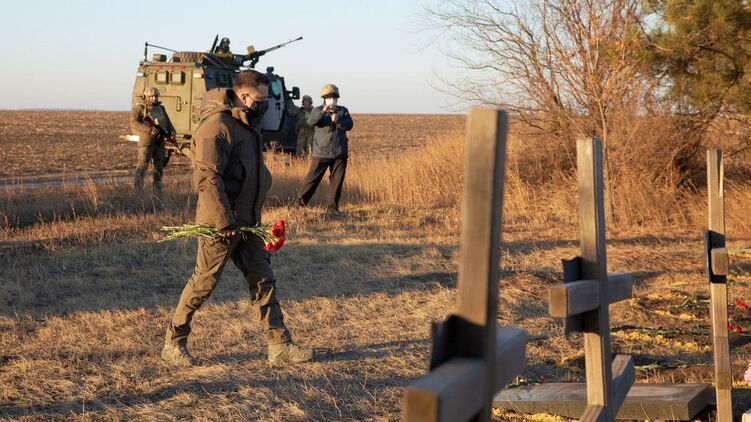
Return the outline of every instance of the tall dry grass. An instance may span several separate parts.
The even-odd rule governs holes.
[[[392,209],[440,210],[440,217],[456,222],[459,218],[462,194],[463,152],[463,134],[458,130],[430,138],[422,148],[381,156],[352,156],[348,167],[343,199],[344,206],[364,205]],[[83,184],[40,189],[21,188],[0,193],[0,223],[4,228],[22,227],[41,222],[58,221],[149,213],[178,216],[190,220],[195,197],[185,179],[178,180],[167,178],[168,187],[163,195],[135,195],[127,185],[110,183],[96,184],[90,180]],[[540,146],[538,141],[511,136],[509,140],[506,168],[504,214],[507,222],[532,226],[555,224],[577,224],[578,194],[574,171],[545,166],[550,150]],[[613,209],[609,228],[615,230],[658,230],[663,227],[697,230],[705,225],[706,215],[705,189],[687,190],[652,179],[642,171],[620,172],[616,186],[608,193]],[[300,184],[308,169],[309,161],[282,155],[268,155],[266,160],[274,179],[267,206],[278,207],[291,204],[297,196]],[[751,226],[745,213],[745,206],[751,199],[751,183],[740,176],[726,181],[726,209],[728,230],[744,233],[751,232]],[[311,205],[323,205],[327,191],[328,180],[324,179]],[[744,173],[728,171],[730,175]]]

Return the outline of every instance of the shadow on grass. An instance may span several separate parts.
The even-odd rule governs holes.
[[[42,250],[11,243],[0,249],[0,266],[7,269],[0,277],[0,314],[41,316],[66,314],[78,311],[173,307],[192,271],[195,257],[195,243],[190,241],[159,244],[148,241],[141,243],[124,243],[117,233],[94,243],[76,247],[76,239],[61,239],[62,244]],[[419,290],[435,286],[454,287],[457,277],[454,259],[458,247],[429,243],[365,243],[347,244],[337,241],[316,244],[289,244],[278,254],[272,258],[281,300],[303,300],[315,297],[347,297],[377,293],[393,294],[408,290]],[[239,272],[229,263],[220,282],[209,303],[221,303],[249,297],[247,285]],[[503,270],[502,278],[509,279],[519,276],[531,276],[546,285],[557,283],[561,277],[557,271],[511,269]],[[570,240],[540,242],[516,241],[505,244],[513,253],[523,253],[541,247],[570,246]],[[667,271],[635,271],[635,286],[642,286]],[[655,242],[684,242],[685,238],[668,238],[639,237],[619,241],[624,243]]]
[[[343,350],[320,347],[315,347],[315,362],[357,362],[366,359],[381,359],[390,356],[404,355],[406,353],[421,351],[426,348],[430,348],[431,340],[426,338],[420,339],[397,341],[392,341],[381,343],[371,344],[364,347],[356,347]],[[256,353],[232,353],[234,354],[219,355],[209,360],[212,364],[227,363],[236,363],[259,359],[262,360],[267,356]]]
[[[168,244],[142,243],[106,243],[102,245],[57,252],[46,251],[12,256],[0,255],[0,266],[7,269],[0,277],[0,314],[41,316],[64,315],[81,311],[173,307],[192,272],[195,260],[195,243],[189,241]],[[281,301],[307,299],[317,297],[350,297],[375,293],[394,294],[408,290],[423,290],[437,286],[455,286],[456,274],[452,272],[451,247],[432,244],[380,243],[376,244],[334,245],[288,245],[272,259]],[[247,283],[232,263],[228,262],[221,279],[208,303],[224,303],[249,297]]]
[[[503,241],[503,247],[516,253],[526,254],[536,251],[547,251],[562,248],[579,248],[579,239],[551,239],[535,240],[523,239],[525,240]],[[607,239],[607,247],[632,246],[652,246],[661,245],[680,244],[693,241],[700,242],[702,241],[701,235],[699,234],[695,237],[681,236],[640,236],[624,238]],[[562,256],[561,258],[571,258]],[[701,253],[701,248],[698,252]]]
[[[0,417],[11,418],[31,417],[40,418],[74,418],[84,416],[96,416],[90,414],[96,412],[120,412],[131,409],[137,412],[146,406],[167,402],[179,395],[188,393],[207,400],[214,396],[221,395],[229,398],[252,389],[274,391],[276,403],[265,401],[264,406],[273,407],[286,402],[292,402],[327,420],[336,419],[360,419],[368,416],[347,407],[338,407],[335,401],[321,400],[316,396],[300,394],[298,390],[320,389],[333,396],[346,396],[342,399],[354,399],[356,391],[349,391],[361,382],[359,374],[316,377],[305,377],[306,371],[298,371],[298,376],[291,372],[281,380],[270,377],[258,378],[235,377],[226,380],[203,382],[198,379],[175,384],[147,393],[140,393],[125,395],[101,396],[91,400],[80,399],[26,406],[13,405],[0,407]],[[368,385],[379,389],[401,387],[411,382],[411,378],[397,376],[378,379],[368,379]],[[174,414],[174,409],[166,408],[162,417]],[[242,396],[238,398],[251,404],[252,397]],[[350,389],[345,392],[337,391],[337,387],[346,387]],[[185,410],[186,414],[190,414],[191,410]],[[152,411],[151,416],[157,416]]]

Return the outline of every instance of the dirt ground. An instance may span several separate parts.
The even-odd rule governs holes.
[[[134,143],[120,140],[118,136],[129,134],[129,112],[27,111],[16,111],[0,110],[0,176],[13,177],[51,173],[67,173],[131,169],[136,165],[136,147]],[[378,115],[354,114],[356,123],[350,134],[352,155],[393,154],[422,145],[431,137],[460,128],[464,117],[455,115]],[[176,158],[172,164],[185,164],[185,160]]]
[[[317,350],[317,362],[283,368],[267,367],[261,329],[255,321],[244,280],[230,263],[214,295],[197,314],[189,346],[203,365],[185,369],[172,369],[158,358],[165,326],[195,260],[195,242],[158,243],[160,226],[191,221],[195,199],[185,181],[167,176],[165,194],[139,197],[117,185],[86,185],[0,192],[0,420],[69,420],[399,420],[402,389],[428,369],[430,322],[446,317],[455,302],[460,214],[456,199],[461,181],[458,127],[462,119],[452,116],[355,116],[352,171],[345,186],[344,218],[329,218],[318,205],[303,209],[286,207],[307,166],[305,161],[270,162],[275,181],[265,220],[286,219],[290,228],[288,243],[272,259],[286,320],[296,341]],[[610,307],[614,353],[633,355],[637,366],[637,382],[712,382],[707,288],[700,237],[702,220],[686,225],[608,227],[608,270],[634,273],[634,298]],[[529,333],[528,368],[515,384],[582,381],[584,376],[581,337],[564,338],[561,321],[547,315],[547,288],[561,280],[560,260],[577,255],[579,234],[575,211],[552,212],[542,205],[522,206],[529,193],[509,184],[504,214],[498,323],[520,326]],[[126,113],[0,112],[0,143],[4,176],[52,172],[127,169],[133,165],[133,146],[115,138],[125,131]],[[731,334],[736,413],[751,407],[747,386],[742,380],[749,359],[749,335]],[[731,264],[730,302],[751,299],[751,259],[737,256]],[[728,205],[730,248],[751,246],[751,231],[745,230],[742,204]],[[495,421],[556,421],[557,417],[495,412]],[[751,313],[733,304],[730,319],[751,329]],[[445,153],[456,158],[447,162],[432,142],[451,131]],[[453,191],[437,182],[451,177]],[[400,160],[387,167],[384,156]]]

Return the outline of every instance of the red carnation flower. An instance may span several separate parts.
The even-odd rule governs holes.
[[[263,248],[266,250],[272,252],[276,252],[281,248],[284,243],[285,239],[285,223],[284,219],[280,219],[270,227],[269,231],[269,235],[270,239]]]
[[[741,325],[737,323],[735,324],[730,324],[729,322],[728,327],[729,332],[734,332],[743,333],[744,331],[743,327]]]

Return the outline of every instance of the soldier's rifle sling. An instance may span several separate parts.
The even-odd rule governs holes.
[[[162,127],[153,120],[150,116],[146,115],[143,119],[146,123],[155,128],[156,128],[165,139],[165,140],[171,142],[169,143],[177,144],[176,139]]]

